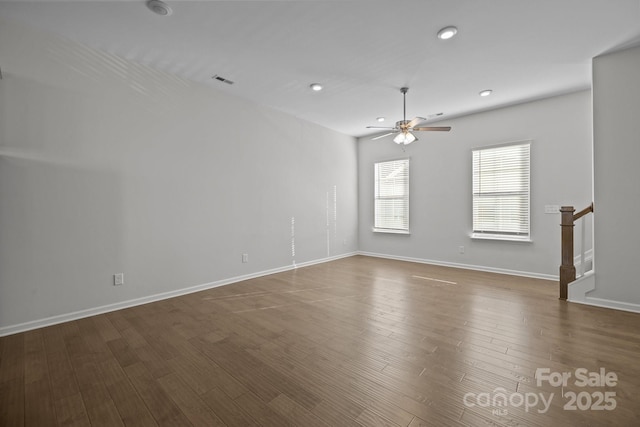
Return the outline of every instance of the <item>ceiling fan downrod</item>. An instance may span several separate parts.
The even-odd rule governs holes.
[[[407,87],[402,87],[400,90],[403,95],[403,123],[407,124],[406,123],[406,93],[407,93],[409,88]]]

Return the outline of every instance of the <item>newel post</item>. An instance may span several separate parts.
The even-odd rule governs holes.
[[[560,277],[560,300],[567,300],[568,294],[568,284],[576,279],[576,270],[574,264],[574,215],[575,209],[571,206],[563,206],[560,208],[561,218],[561,256],[562,260],[559,273]]]

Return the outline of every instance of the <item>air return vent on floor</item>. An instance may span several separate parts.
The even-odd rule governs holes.
[[[217,75],[212,76],[212,78],[221,82],[223,82],[230,85],[234,84],[234,82],[216,74]]]

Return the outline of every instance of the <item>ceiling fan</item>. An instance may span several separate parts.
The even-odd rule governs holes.
[[[417,140],[417,138],[411,133],[415,131],[450,131],[452,127],[415,127],[427,119],[420,116],[410,120],[406,120],[406,94],[408,90],[407,86],[400,89],[400,90],[403,95],[403,120],[396,122],[395,127],[389,127],[367,126],[367,128],[376,129],[387,129],[392,131],[390,132],[373,137],[372,140],[378,139],[397,133],[393,140],[395,143],[400,144],[407,145]]]

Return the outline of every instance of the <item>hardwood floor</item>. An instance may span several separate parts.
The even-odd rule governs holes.
[[[0,338],[0,426],[68,426],[75,425],[192,426],[427,426],[640,426],[640,315],[561,302],[555,282],[356,256],[11,336]],[[618,376],[615,385],[609,373],[609,385],[580,387],[580,368],[595,378],[601,368]],[[561,373],[571,373],[565,388],[553,382]],[[546,380],[538,384],[535,370],[548,368]]]

